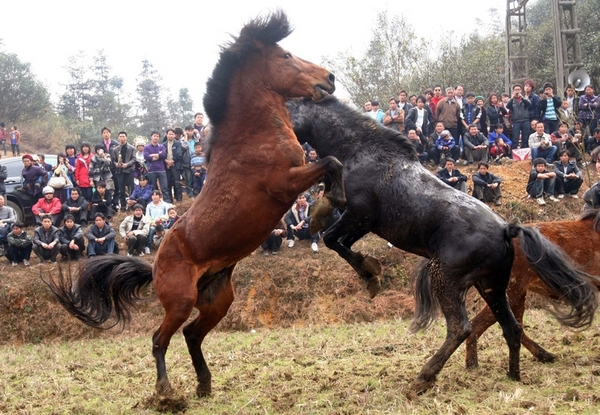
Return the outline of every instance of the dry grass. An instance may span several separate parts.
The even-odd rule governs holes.
[[[441,321],[428,331],[415,336],[408,333],[406,320],[398,319],[383,322],[280,329],[261,329],[255,332],[213,333],[205,340],[204,351],[213,374],[213,394],[208,399],[195,398],[195,377],[182,336],[175,335],[167,357],[170,377],[176,390],[177,408],[171,412],[168,404],[153,395],[155,369],[151,355],[149,334],[122,334],[115,338],[21,346],[1,346],[0,353],[5,357],[0,364],[0,412],[14,414],[153,414],[159,409],[170,413],[207,414],[551,414],[567,413],[596,414],[599,409],[598,377],[600,373],[599,339],[596,332],[564,333],[543,311],[528,312],[527,330],[559,356],[558,363],[544,365],[533,361],[529,355],[523,353],[522,382],[509,381],[506,376],[507,350],[496,327],[481,338],[480,369],[464,371],[461,349],[451,358],[432,390],[417,398],[406,392],[408,385],[443,339],[445,329]]]

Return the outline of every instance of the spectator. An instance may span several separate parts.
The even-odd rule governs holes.
[[[172,228],[179,219],[175,208],[171,206],[168,210],[167,217],[164,221],[161,219],[156,221],[152,242],[156,248],[158,248],[167,232]]]
[[[6,144],[7,132],[6,125],[4,122],[0,122],[0,146],[1,144],[6,158],[7,154],[7,149]]]
[[[20,156],[20,147],[21,135],[17,128],[16,124],[15,126],[11,127],[10,135],[11,139],[11,147],[13,155],[13,157],[18,156]]]
[[[483,97],[481,96],[476,96],[475,99],[475,104],[480,108],[481,114],[479,124],[480,124],[479,129],[482,134],[486,137],[488,137],[489,131],[487,121],[487,112],[485,108],[484,109],[484,104],[485,102]]]
[[[23,262],[24,266],[30,266],[29,261],[32,249],[32,241],[30,236],[23,229],[25,225],[21,222],[15,222],[12,226],[12,232],[9,233],[7,237],[8,243],[7,251],[6,255],[8,260],[11,262],[13,267],[17,266],[19,262]]]
[[[206,161],[205,154],[203,151],[203,147],[202,142],[196,141],[194,145],[194,154],[191,158],[190,162],[193,175],[193,185],[194,195],[198,195],[201,191],[203,187],[206,176],[207,169],[205,163]]]
[[[5,181],[8,177],[8,174],[7,167],[3,165],[1,166],[0,167],[0,195],[4,195],[6,194],[6,190]]]
[[[59,229],[54,226],[50,217],[44,217],[42,220],[41,225],[36,228],[34,232],[33,247],[33,251],[39,259],[41,264],[47,261],[52,263],[56,263],[56,258],[60,250],[59,239]]]
[[[524,97],[530,101],[531,105],[528,109],[529,115],[529,121],[541,119],[540,106],[541,101],[539,96],[535,92],[535,83],[530,78],[524,82]]]
[[[112,162],[109,154],[105,152],[103,144],[97,144],[95,147],[95,154],[92,156],[89,168],[89,176],[97,188],[99,182],[103,182],[107,187],[110,182],[111,184],[109,190],[114,190],[114,182],[112,178],[111,166]]]
[[[544,194],[547,194],[551,201],[557,202],[560,200],[554,197],[554,190],[556,173],[552,172],[548,172],[546,169],[546,160],[540,157],[533,160],[533,167],[530,173],[528,182],[526,188],[529,198],[535,198],[539,205],[545,205]]]
[[[593,132],[593,136],[589,138],[589,139],[585,141],[586,150],[590,155],[596,148],[600,147],[600,127],[596,128]]]
[[[531,149],[531,156],[534,160],[538,158],[542,158],[546,159],[548,164],[551,164],[555,155],[557,151],[557,147],[553,145],[551,139],[550,135],[544,132],[544,125],[541,121],[536,124],[536,132],[530,135],[529,140],[529,146]]]
[[[62,211],[64,215],[68,214],[73,216],[75,222],[80,225],[85,226],[87,225],[87,221],[88,211],[89,202],[82,196],[79,188],[75,187],[76,188],[71,189],[70,197],[62,204]]]
[[[463,86],[459,85],[458,85],[454,88],[455,92],[455,98],[461,109],[466,103],[466,97],[463,96],[464,90]]]
[[[461,113],[461,121],[465,131],[468,131],[471,125],[474,124],[477,126],[478,130],[480,129],[481,109],[475,102],[475,94],[472,92],[468,92],[466,95],[466,103],[462,106]]]
[[[163,145],[159,143],[160,137],[159,133],[154,130],[151,134],[151,142],[144,147],[144,155],[147,165],[149,181],[155,191],[158,190],[162,191],[163,199],[170,204],[171,198],[168,191],[167,180],[167,175],[165,167],[166,149]]]
[[[203,119],[204,117],[202,113],[199,112],[194,115],[194,122],[193,129],[195,132],[196,136],[196,140],[197,140],[201,139],[202,135],[203,135],[205,126],[203,124]]]
[[[188,198],[193,198],[193,181],[190,164],[191,159],[191,155],[193,152],[193,141],[188,143],[188,137],[180,127],[177,127],[174,129],[175,133],[175,139],[181,143],[182,149],[181,179],[181,185],[182,189],[187,193]]]
[[[110,155],[113,149],[119,145],[119,143],[111,138],[111,131],[108,127],[103,127],[101,131],[102,139],[101,143],[98,144],[102,146],[103,150],[104,148],[104,153],[108,155]]]
[[[144,157],[144,148],[146,144],[146,138],[139,136],[134,140],[134,145],[136,149],[135,158],[135,164],[134,177],[139,179],[142,175],[147,177],[148,172],[146,164],[146,161]]]
[[[81,257],[85,249],[85,246],[82,226],[76,223],[73,215],[69,214],[65,215],[64,224],[59,230],[59,238],[60,246],[59,250],[61,254],[62,260],[71,260],[78,261]]]
[[[90,143],[83,142],[80,148],[81,152],[77,157],[75,168],[75,186],[79,188],[81,192],[81,195],[85,200],[90,201],[92,196],[92,183],[89,170],[92,158]]]
[[[378,122],[383,124],[384,112],[379,107],[379,102],[375,100],[370,100],[371,106],[371,112],[370,116]]]
[[[436,122],[437,120],[437,106],[440,101],[444,98],[442,95],[442,89],[440,85],[435,85],[433,91],[433,95],[430,100],[430,108],[435,120]]]
[[[275,229],[271,233],[265,242],[262,243],[261,246],[263,250],[263,255],[268,256],[270,252],[273,255],[277,255],[281,246],[283,239],[287,237],[287,232],[285,222],[281,219]]]
[[[133,256],[134,252],[137,252],[139,256],[144,256],[144,248],[146,244],[149,232],[150,224],[150,220],[144,214],[144,208],[139,204],[133,205],[133,214],[126,217],[121,224],[119,228],[120,235],[126,242],[128,250],[127,256]]]
[[[33,157],[28,154],[22,157],[22,160],[24,167],[22,171],[23,183],[23,189],[28,193],[34,198],[42,192],[42,184],[46,177],[46,172],[42,167],[33,164]]]
[[[459,171],[460,170],[455,169],[455,160],[451,158],[445,158],[445,166],[436,173],[436,176],[446,184],[462,192],[467,193],[466,183],[468,178]]]
[[[303,193],[298,196],[296,202],[288,212],[284,218],[287,228],[288,247],[291,248],[294,246],[294,237],[296,237],[300,240],[311,239],[311,248],[314,253],[318,252],[318,243],[319,237],[318,232],[311,236],[309,227],[310,221],[310,213],[311,205],[308,204],[307,199],[307,195]]]
[[[470,124],[468,127],[468,131],[463,136],[463,141],[465,156],[467,160],[468,164],[473,164],[473,160],[480,161],[488,161],[488,155],[489,141],[478,129],[477,124]],[[469,103],[462,108],[469,108]],[[470,95],[466,100],[471,101]]]
[[[161,200],[161,192],[155,189],[152,193],[152,203],[148,204],[146,208],[146,215],[150,220],[150,226],[145,250],[145,254],[150,254],[150,247],[153,241],[154,235],[156,232],[156,226],[167,220],[168,216],[168,211],[171,205]]]
[[[415,147],[415,149],[418,155],[419,160],[423,165],[426,160],[428,156],[425,150],[425,146],[427,142],[418,135],[414,129],[409,129],[407,137]]]
[[[504,156],[511,156],[512,142],[503,132],[504,130],[503,124],[501,123],[495,125],[494,130],[490,132],[488,139],[489,142],[495,145],[498,138],[502,139],[502,145]],[[491,153],[491,147],[490,150]]]
[[[596,209],[600,208],[600,180],[591,186],[588,190],[586,190],[583,196],[583,199],[585,203],[583,208],[584,212],[591,209]],[[591,159],[592,163],[595,163],[597,172],[600,172],[600,149],[597,149],[591,153]]]
[[[558,130],[559,116],[559,111],[563,101],[558,97],[554,95],[553,87],[552,83],[548,82],[544,84],[544,91],[546,98],[540,102],[540,116],[544,117],[545,132],[550,134],[551,133]]]
[[[445,130],[448,130],[456,142],[458,142],[460,131],[461,109],[461,105],[456,101],[453,88],[446,88],[446,98],[442,99],[437,105],[436,112],[437,110],[437,121],[443,123]],[[460,153],[460,148],[454,158],[458,160]]]
[[[7,235],[12,231],[12,226],[16,221],[16,214],[14,210],[10,207],[5,205],[5,200],[4,196],[0,195],[0,256],[4,255],[5,249],[7,242]]]
[[[52,168],[52,176],[47,184],[55,189],[55,196],[59,199],[62,204],[67,200],[67,190],[73,187],[73,183],[71,180],[73,168],[69,163],[65,154],[57,154],[57,166]]]
[[[507,111],[499,100],[498,95],[494,92],[490,93],[487,103],[486,113],[489,120],[489,129],[490,133],[496,130],[496,125],[503,125],[504,121],[503,117],[507,115]],[[490,142],[496,138],[487,137],[490,138]]]
[[[72,167],[71,171],[74,172],[76,165],[77,155],[75,146],[72,144],[67,144],[65,147],[65,151],[66,157],[70,166]],[[74,182],[74,176],[75,175],[71,176],[71,181]]]
[[[403,110],[405,115],[409,114],[408,113],[414,106],[411,102],[407,102],[407,92],[404,90],[400,90],[398,93],[397,108]],[[416,95],[415,97],[415,106],[416,104]]]
[[[116,232],[114,230],[106,220],[105,214],[100,213],[96,213],[94,217],[94,223],[87,229],[86,237],[88,240],[88,257],[93,257],[97,255],[110,255],[108,254],[118,253],[118,250],[115,241]]]
[[[113,204],[111,194],[107,191],[106,184],[100,181],[96,185],[96,191],[94,193],[90,202],[92,206],[91,209],[91,217],[94,218],[96,217],[98,213],[102,213],[109,221],[114,215],[114,212],[112,208]]]
[[[427,140],[430,134],[434,121],[433,115],[427,105],[426,107],[426,98],[422,96],[419,96],[416,101],[416,106],[410,109],[405,119],[405,131],[414,130],[424,143],[427,151],[429,151],[427,144]]]
[[[394,97],[389,100],[389,110],[385,112],[383,119],[383,124],[387,127],[399,132],[404,133],[404,128],[405,110],[398,108],[398,103]]]
[[[570,135],[568,131],[568,127],[566,123],[561,122],[558,127],[558,131],[553,132],[551,135],[551,141],[557,148],[558,153],[566,149],[570,158],[575,158],[578,162],[582,160],[581,154],[578,148],[580,141]]]
[[[307,152],[306,162],[309,163],[314,163],[319,161],[319,157],[317,151],[313,148],[309,148],[309,149]]]
[[[484,203],[494,202],[495,206],[500,206],[501,204],[500,198],[502,197],[501,187],[500,186],[502,181],[500,177],[496,176],[489,172],[489,164],[481,160],[478,164],[478,172],[473,175],[472,178],[474,186],[473,196]]]
[[[522,95],[522,88],[520,84],[515,84],[513,87],[513,95],[506,105],[506,109],[510,111],[512,127],[512,148],[523,148],[528,147],[528,139],[531,133],[530,132],[529,108],[531,107],[531,102]]]
[[[62,214],[62,206],[60,200],[54,196],[54,189],[50,186],[45,186],[43,190],[43,197],[39,199],[37,203],[32,206],[32,212],[36,219],[38,225],[42,224],[44,218],[49,218],[56,228],[60,223]]]
[[[576,116],[572,108],[570,108],[567,100],[563,100],[561,107],[558,112],[559,123],[566,123],[569,128],[573,126],[576,119]]]
[[[559,154],[559,161],[554,163],[554,172],[556,176],[555,187],[555,191],[558,195],[558,199],[564,198],[565,193],[572,198],[578,198],[577,194],[583,182],[582,173],[575,162],[569,161],[569,154],[567,150],[562,150]]]
[[[115,206],[119,203],[121,211],[126,211],[126,199],[127,195],[132,193],[134,188],[134,172],[136,160],[135,157],[135,148],[127,142],[127,132],[121,131],[118,135],[119,145],[113,148],[111,158],[114,164],[114,176],[115,192],[113,196],[113,203]]]
[[[182,202],[181,174],[182,166],[182,159],[183,155],[181,142],[175,139],[175,131],[172,129],[168,129],[166,133],[167,139],[164,145],[166,149],[166,155],[164,164],[167,177],[167,191],[169,198],[165,200],[173,201],[172,196],[174,192],[174,199],[178,202]]]
[[[591,85],[585,86],[585,94],[579,98],[579,118],[582,124],[583,130],[586,136],[595,130],[597,126],[597,121],[599,116],[600,98],[594,94],[594,89]]]
[[[449,158],[456,160],[459,158],[460,152],[460,148],[456,144],[454,139],[448,130],[443,130],[440,134],[439,138],[436,140],[435,147],[433,154],[433,157],[436,165],[440,165],[440,161]]]
[[[152,186],[148,182],[148,177],[144,175],[139,177],[139,184],[135,186],[135,187],[129,198],[127,198],[126,203],[128,209],[132,208],[134,205],[138,204],[142,205],[144,212],[147,205],[151,202],[151,198],[153,190]]]

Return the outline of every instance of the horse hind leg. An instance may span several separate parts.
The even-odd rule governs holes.
[[[471,327],[468,318],[465,302],[465,294],[468,287],[461,287],[457,279],[444,275],[439,266],[428,267],[431,274],[433,294],[437,297],[440,307],[446,320],[447,330],[446,339],[440,348],[423,367],[416,379],[411,384],[411,389],[417,393],[422,393],[431,388],[436,379],[437,375],[454,352],[471,333]]]
[[[196,306],[199,310],[199,315],[194,321],[184,327],[183,331],[187,345],[197,376],[198,383],[196,393],[199,398],[210,395],[211,391],[211,374],[202,352],[201,345],[205,337],[222,319],[226,315],[228,310],[234,299],[234,293],[231,278],[234,266],[232,266],[220,272],[221,276],[199,292]]]
[[[155,290],[157,295],[165,311],[165,318],[157,331],[153,334],[153,346],[152,353],[155,359],[157,371],[156,392],[160,395],[170,395],[173,391],[167,375],[165,356],[173,334],[182,326],[192,313],[196,300],[197,292],[190,275],[190,284],[178,283],[172,283],[169,290],[164,291],[157,289],[157,285],[155,281]],[[154,281],[160,280],[160,275],[157,274]],[[181,275],[186,272],[180,269]]]
[[[506,289],[510,273],[510,267],[507,269],[494,273],[489,273],[476,284],[477,289],[486,302],[496,318],[502,329],[509,351],[509,366],[508,377],[514,380],[520,380],[520,347],[522,334],[522,330],[521,326],[515,317],[509,305],[506,294]]]

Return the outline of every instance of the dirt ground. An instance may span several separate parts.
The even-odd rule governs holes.
[[[362,283],[352,269],[333,252],[321,245],[319,253],[313,255],[307,242],[301,241],[292,249],[283,246],[279,255],[265,257],[258,251],[239,263],[234,274],[236,298],[227,316],[217,328],[221,330],[244,330],[262,327],[284,327],[372,321],[409,317],[413,311],[413,301],[409,286],[409,275],[418,258],[397,249],[390,249],[385,241],[373,235],[369,235],[355,245],[358,249],[379,259],[383,266],[383,291],[371,301]],[[66,340],[110,336],[112,331],[104,332],[88,328],[73,318],[54,300],[42,280],[58,272],[57,266],[11,267],[6,258],[1,258],[0,266],[0,344],[35,343],[52,340]],[[547,206],[540,206],[533,200],[526,199],[525,187],[531,165],[527,160],[491,166],[490,171],[503,179],[503,205],[490,207],[507,221],[532,222],[575,219],[582,210],[583,200],[566,198],[557,203],[548,202]],[[149,300],[140,304],[131,324],[125,331],[149,333],[156,329],[163,315],[161,306],[149,291]],[[592,184],[598,180],[595,168],[584,171],[585,180],[579,196]],[[457,166],[469,178],[477,171],[475,166]],[[178,208],[180,215],[192,205],[190,200],[185,200]],[[124,215],[120,214],[113,221],[118,226]],[[154,261],[154,255],[144,257],[149,261]],[[472,307],[475,312],[479,306],[476,301]],[[68,265],[62,262],[61,266],[65,271]],[[473,182],[469,179],[469,192]],[[32,258],[32,265],[38,261]]]

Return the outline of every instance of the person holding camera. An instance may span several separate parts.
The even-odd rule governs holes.
[[[522,95],[522,86],[516,83],[513,87],[513,95],[506,105],[506,109],[510,111],[513,129],[512,134],[513,149],[518,148],[527,147],[528,143],[527,139],[530,135],[529,118],[529,107],[531,106],[531,102]]]

